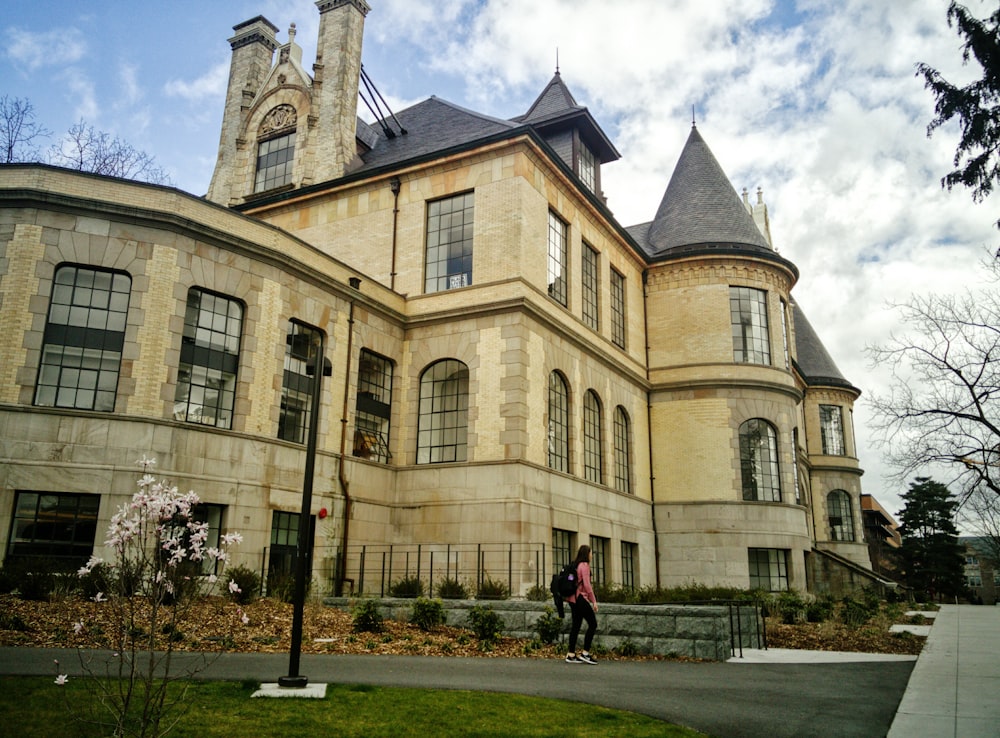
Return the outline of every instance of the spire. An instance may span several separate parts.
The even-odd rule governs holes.
[[[527,123],[540,119],[548,118],[555,114],[582,109],[578,104],[561,78],[557,63],[557,68],[553,77],[539,96],[529,108],[527,112],[520,120]]]
[[[655,254],[662,254],[672,249],[703,244],[738,246],[771,250],[767,240],[759,230],[742,199],[734,188],[697,129],[693,121],[692,128],[648,233],[649,243]]]

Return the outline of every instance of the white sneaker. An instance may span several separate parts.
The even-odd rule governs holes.
[[[588,653],[582,653],[577,656],[577,660],[582,663],[593,665],[597,665],[597,661]]]

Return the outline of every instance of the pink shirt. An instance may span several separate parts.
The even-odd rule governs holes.
[[[589,563],[585,562],[580,562],[577,567],[578,581],[576,593],[566,598],[567,601],[572,603],[576,601],[577,596],[581,595],[592,604],[596,604],[596,597],[592,588]]]

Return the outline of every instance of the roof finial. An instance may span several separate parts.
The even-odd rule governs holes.
[[[696,106],[692,105],[692,129],[696,128],[695,107]]]
[[[557,45],[556,50],[556,61],[555,74],[558,75],[560,74],[559,57],[559,50]]]

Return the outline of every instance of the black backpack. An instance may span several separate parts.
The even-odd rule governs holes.
[[[552,594],[557,595],[562,598],[572,596],[576,593],[578,581],[577,574],[577,564],[574,562],[565,565],[560,572],[554,575],[550,587]]]

